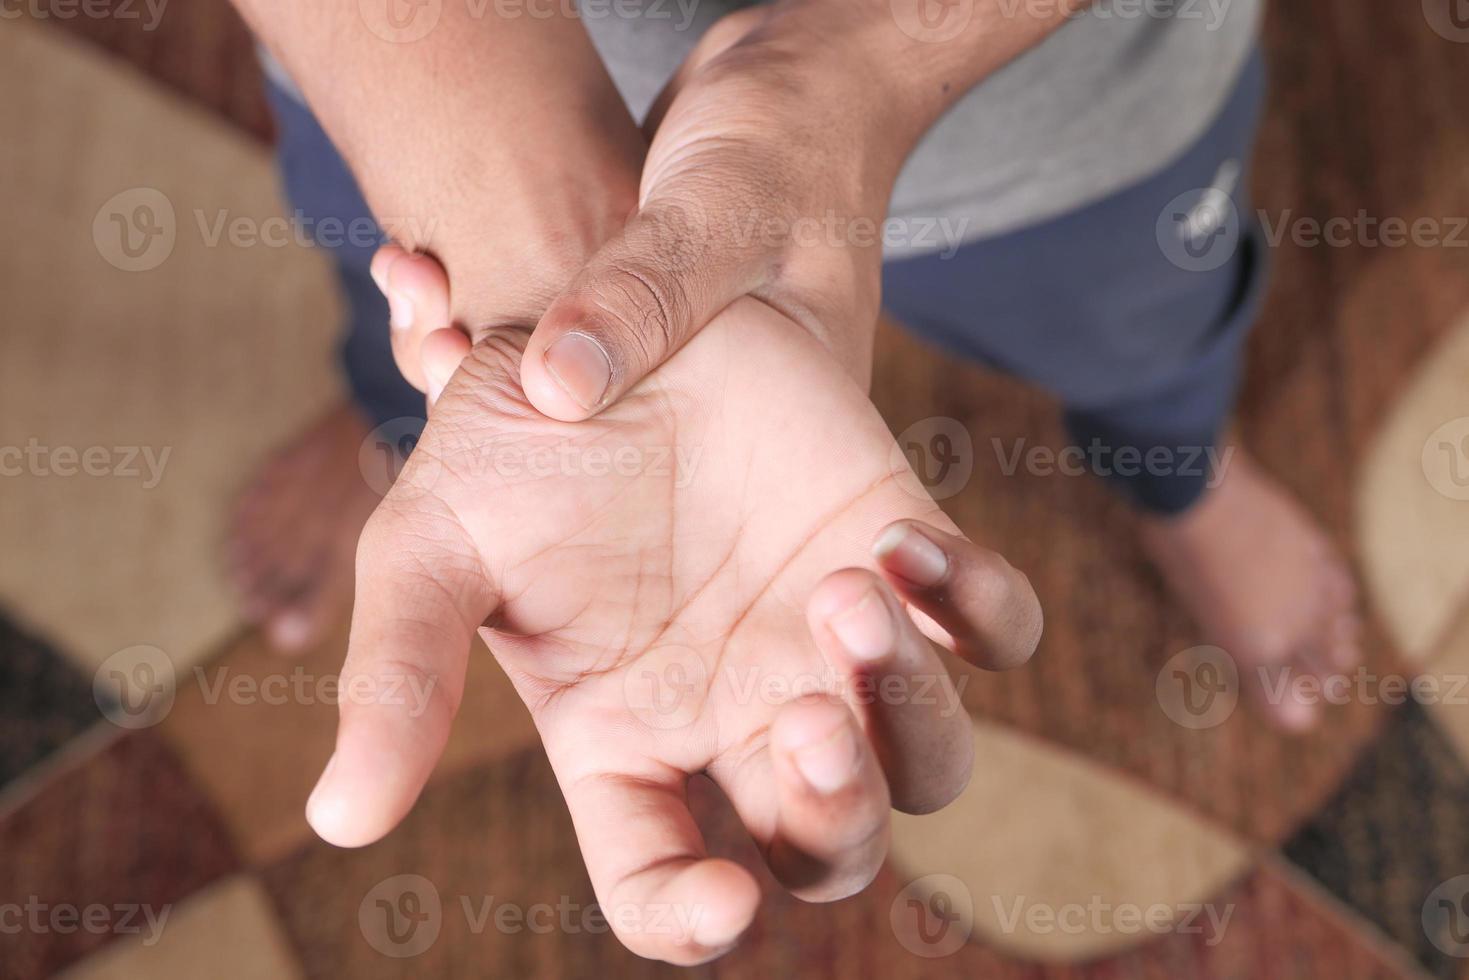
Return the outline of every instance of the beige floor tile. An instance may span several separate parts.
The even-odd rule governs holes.
[[[0,337],[0,463],[7,468],[0,517],[0,598],[90,671],[116,652],[145,643],[162,649],[179,665],[199,661],[236,628],[233,606],[216,567],[227,504],[264,453],[339,397],[332,355],[336,303],[323,257],[295,245],[248,244],[252,228],[281,241],[285,225],[263,223],[284,213],[265,148],[59,32],[17,20],[0,30],[0,132],[0,213],[25,246],[8,248],[0,270],[0,292],[6,302]]]
[[[1422,360],[1422,367],[1379,430],[1362,469],[1357,496],[1356,529],[1366,583],[1375,609],[1404,654],[1418,661],[1428,660],[1445,637],[1469,592],[1469,323],[1468,319]]]
[[[1389,696],[1397,700],[1410,696],[1423,705],[1455,748],[1462,763],[1469,767],[1469,605],[1464,605],[1445,631],[1443,639],[1419,674],[1392,689],[1382,683],[1371,689],[1378,696]],[[1403,685],[1412,684],[1405,692]]]
[[[974,775],[962,796],[939,814],[917,817],[895,814],[890,860],[915,897],[944,914],[970,918],[976,939],[1012,956],[1048,962],[1076,962],[1137,948],[1157,935],[1135,925],[1124,907],[1161,908],[1159,923],[1167,926],[1188,913],[1187,903],[1205,903],[1249,869],[1252,857],[1246,846],[1140,784],[1025,735],[976,721]]]
[[[62,975],[69,980],[131,980],[145,976],[153,980],[193,980],[202,976],[226,980],[293,980],[304,975],[279,923],[269,898],[255,877],[243,873],[217,883],[172,908],[156,932],[146,927],[141,934],[121,936]]]

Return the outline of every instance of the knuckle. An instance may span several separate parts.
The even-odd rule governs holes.
[[[999,638],[989,646],[988,667],[995,670],[1008,670],[1021,666],[1030,660],[1038,647],[1043,629],[1043,615],[1038,598],[1027,576],[996,552],[981,549],[966,562],[964,593],[976,633]]]
[[[1001,662],[998,669],[1006,670],[1023,666],[1032,659],[1038,648],[1043,632],[1043,616],[1038,606],[1033,617],[1027,620],[1024,631],[1012,657]]]
[[[596,284],[594,301],[618,335],[617,339],[642,363],[650,366],[659,362],[676,344],[682,324],[687,320],[689,307],[687,295],[677,276],[631,263],[620,263]]]
[[[378,566],[381,559],[392,551],[399,526],[399,520],[393,508],[384,503],[374,510],[359,534],[356,551],[356,561],[358,577]]]
[[[699,199],[717,199],[716,188],[699,188],[706,192],[695,195],[686,193],[678,194],[665,191],[661,199],[646,206],[638,215],[630,237],[641,248],[654,249],[661,264],[680,271],[685,271],[709,243],[712,235],[708,214]]]
[[[949,758],[947,768],[935,774],[921,785],[910,788],[901,795],[894,793],[894,808],[904,813],[912,815],[926,815],[940,811],[955,801],[968,786],[973,773],[973,751],[970,737],[967,730],[955,733],[954,746],[970,746],[956,749]],[[967,715],[963,720],[967,723]]]
[[[966,564],[967,590],[979,614],[989,617],[1002,613],[1015,597],[1016,578],[1020,575],[1001,554],[987,549],[978,549]]]
[[[1002,658],[998,669],[1009,669],[1024,665],[1033,657],[1039,646],[1044,629],[1044,613],[1038,597],[1025,574],[1013,569],[1012,573],[1017,582],[1013,592],[1017,599],[1012,605],[1011,618],[1009,634],[1014,637],[1014,644],[1008,652],[1008,656]]]
[[[828,862],[813,862],[806,856],[787,855],[782,865],[781,879],[793,896],[805,902],[823,904],[840,901],[862,892],[873,882],[881,871],[888,847],[890,824],[884,812],[883,818],[870,826],[862,827],[843,844]]]
[[[373,663],[371,670],[344,678],[346,690],[341,700],[342,709],[382,707],[411,709],[418,727],[442,730],[444,735],[460,707],[463,692],[450,678],[419,663],[403,657],[394,657]],[[409,621],[398,624],[406,636],[422,635],[438,629],[432,623]],[[410,703],[404,695],[410,691],[422,698],[422,703]]]

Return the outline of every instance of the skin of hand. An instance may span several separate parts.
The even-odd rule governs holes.
[[[462,692],[464,659],[479,627],[531,708],[568,799],[596,889],[620,938],[639,953],[683,963],[706,959],[731,944],[755,913],[755,883],[743,869],[707,857],[681,797],[688,772],[708,771],[726,790],[783,882],[808,899],[840,897],[868,880],[882,857],[889,802],[918,812],[942,805],[964,786],[970,752],[945,671],[901,603],[936,637],[986,666],[1007,667],[1030,656],[1041,618],[1027,581],[996,556],[956,536],[906,472],[873,410],[820,347],[769,308],[750,299],[727,312],[727,325],[615,410],[576,430],[534,411],[520,380],[527,328],[638,202],[636,178],[645,148],[579,26],[525,19],[519,25],[459,23],[450,4],[438,29],[409,45],[369,36],[349,0],[298,6],[239,0],[249,19],[291,72],[353,169],[376,213],[404,245],[436,255],[458,282],[451,311],[394,302],[395,350],[416,337],[409,379],[425,364],[457,364],[469,342],[447,323],[485,324],[463,369],[415,379],[443,396],[421,447],[364,533],[337,748],[307,808],[324,838],[350,846],[377,839],[407,812],[441,751]],[[874,700],[866,683],[891,679],[939,688],[936,699]],[[812,420],[797,440],[774,409],[784,400]],[[591,476],[600,448],[642,464]],[[661,905],[683,915],[673,932],[643,928]],[[397,697],[405,677],[427,683],[420,711]],[[380,277],[390,283],[427,260],[411,257]],[[747,343],[769,339],[764,358],[747,358]],[[793,458],[823,468],[792,473]],[[681,482],[667,460],[690,465]]]
[[[644,128],[651,140],[632,217],[575,276],[540,318],[522,366],[522,383],[533,405],[553,419],[582,420],[614,402],[735,298],[753,295],[808,329],[865,386],[870,372],[871,338],[879,306],[883,222],[891,192],[904,162],[923,134],[967,90],[1058,27],[1090,0],[1067,0],[1036,12],[997,0],[975,0],[963,30],[941,39],[906,34],[891,0],[781,0],[727,15],[705,35],[658,100]],[[412,378],[421,362],[416,348],[428,331],[417,327],[403,336],[400,366]],[[458,296],[460,275],[448,268]]]
[[[519,381],[528,330],[490,330],[466,355],[464,334],[439,328],[423,347],[458,367],[439,394],[422,441],[362,536],[337,748],[307,806],[311,825],[327,840],[347,847],[371,843],[392,828],[410,808],[441,752],[462,693],[465,662],[478,631],[530,709],[568,804],[599,903],[620,940],[638,954],[688,965],[717,956],[734,943],[755,915],[759,890],[747,869],[709,855],[684,799],[689,776],[705,772],[727,795],[781,883],[806,900],[836,900],[866,885],[885,853],[890,805],[916,813],[937,809],[962,791],[972,765],[968,721],[942,658],[916,626],[972,662],[995,669],[1022,664],[1038,643],[1042,616],[1028,581],[1001,558],[963,539],[921,488],[862,390],[812,336],[756,299],[735,302],[663,367],[594,419],[571,423],[546,418],[530,404]],[[430,259],[400,255],[413,274],[436,278],[439,326],[449,326],[448,285]],[[373,693],[403,691],[405,678],[432,693],[422,705]]]

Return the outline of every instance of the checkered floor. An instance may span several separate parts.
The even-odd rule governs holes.
[[[566,812],[527,718],[488,656],[474,658],[466,704],[444,763],[405,825],[372,848],[338,851],[310,835],[301,805],[330,749],[335,711],[324,697],[217,698],[220,683],[313,685],[339,667],[342,631],[298,662],[278,660],[238,624],[213,554],[229,498],[268,449],[310,421],[335,392],[330,355],[336,301],[317,255],[201,248],[181,234],[166,262],[140,273],[121,270],[92,232],[99,207],[139,186],[162,188],[175,207],[262,215],[277,209],[249,37],[221,0],[198,0],[144,33],[120,18],[0,20],[0,202],[14,233],[1,241],[0,444],[174,448],[166,479],[6,477],[0,491],[0,977],[641,976],[674,972],[630,957],[600,927]],[[1048,635],[1033,668],[968,685],[980,768],[957,805],[921,823],[898,820],[890,863],[868,892],[830,907],[803,906],[766,881],[768,901],[741,949],[696,973],[725,976],[960,977],[1462,977],[1469,945],[1469,692],[1449,695],[1469,672],[1469,493],[1432,447],[1464,436],[1451,425],[1469,416],[1469,249],[1301,249],[1283,245],[1252,357],[1239,426],[1261,459],[1299,492],[1357,561],[1371,601],[1368,669],[1374,677],[1436,678],[1435,697],[1353,697],[1310,739],[1277,737],[1241,708],[1213,727],[1178,725],[1154,688],[1161,667],[1199,640],[1139,557],[1118,504],[1088,482],[1007,475],[982,458],[966,491],[946,504],[957,521],[1027,570],[1048,608]],[[1451,42],[1414,3],[1363,13],[1321,0],[1279,0],[1266,31],[1274,87],[1255,196],[1272,217],[1469,215],[1469,132],[1458,96],[1469,82],[1469,45]],[[874,396],[895,430],[932,415],[960,419],[974,431],[1060,446],[1054,405],[1011,381],[947,362],[894,329],[882,331]],[[695,796],[715,849],[750,860],[749,848],[712,792]],[[168,692],[164,706],[140,716],[115,700],[117,676]]]

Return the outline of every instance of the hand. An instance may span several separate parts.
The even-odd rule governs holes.
[[[581,269],[539,319],[521,368],[521,381],[533,406],[552,418],[574,422],[614,403],[736,297],[753,295],[803,326],[865,387],[870,373],[871,340],[880,301],[881,228],[891,190],[914,134],[882,108],[891,102],[888,84],[846,46],[828,57],[819,54],[834,42],[829,18],[815,25],[787,4],[739,11],[722,19],[705,35],[660,97],[644,129],[651,135],[636,211]],[[398,337],[399,364],[406,377],[423,387],[418,347],[429,330],[421,323]],[[390,271],[399,252],[391,251],[378,259],[389,293],[414,298],[420,286],[411,272],[400,282]],[[460,274],[451,266],[458,300]]]
[[[404,816],[433,769],[458,706],[471,638],[479,631],[531,711],[568,803],[598,900],[621,940],[642,955],[688,964],[715,956],[735,941],[754,915],[758,889],[744,868],[709,857],[683,797],[689,775],[705,771],[727,795],[781,881],[804,899],[827,900],[850,894],[871,879],[885,852],[889,804],[917,813],[942,806],[962,789],[971,766],[968,724],[944,665],[903,607],[917,609],[928,632],[982,667],[1003,668],[1026,661],[1038,641],[1042,617],[1027,580],[999,557],[964,540],[917,484],[864,394],[810,336],[760,302],[746,299],[732,305],[670,362],[593,420],[570,424],[547,419],[530,405],[518,381],[527,334],[514,328],[492,332],[474,346],[442,391],[421,442],[361,538],[350,644],[336,751],[307,807],[312,824],[328,841],[351,847],[376,840]],[[432,685],[433,696],[422,714],[370,692],[399,690],[404,677]],[[429,336],[429,347],[468,343],[447,328]],[[399,256],[427,274],[436,271],[425,258]]]
[[[863,387],[869,382],[872,335],[879,307],[883,228],[892,189],[912,148],[945,110],[978,82],[1061,25],[1091,0],[1068,0],[1042,10],[1015,12],[989,0],[978,4],[957,36],[917,39],[898,27],[889,0],[779,0],[730,14],[709,29],[658,99],[643,129],[650,139],[635,208],[620,234],[593,240],[601,248],[566,285],[570,271],[553,278],[561,292],[541,314],[521,366],[521,383],[532,405],[551,418],[572,421],[589,417],[622,397],[726,306],[743,295],[755,296],[808,330]],[[399,363],[414,381],[424,328],[403,335]],[[479,282],[449,263],[457,305]],[[471,228],[464,251],[473,255],[479,229]]]
[[[614,402],[735,299],[749,294],[765,302],[814,335],[862,386],[869,382],[872,337],[879,307],[883,228],[892,189],[909,154],[932,124],[972,86],[1060,26],[1091,0],[1067,0],[1043,10],[1014,11],[990,0],[976,4],[961,32],[940,42],[911,36],[898,26],[890,0],[778,0],[728,15],[706,33],[657,102],[644,128],[651,141],[642,172],[638,209],[621,234],[603,246],[541,318],[522,362],[522,383],[533,405],[554,419],[582,420]]]
[[[660,97],[644,128],[652,139],[642,173],[638,210],[621,234],[602,247],[543,316],[529,346],[521,378],[534,405],[553,418],[580,420],[616,400],[732,301],[745,294],[759,298],[810,331],[864,387],[869,379],[872,332],[880,303],[881,223],[906,149],[891,145],[867,85],[859,82],[859,65],[818,56],[821,46],[778,5],[735,12],[708,31]],[[561,340],[591,365],[598,347],[610,373],[558,370]]]

